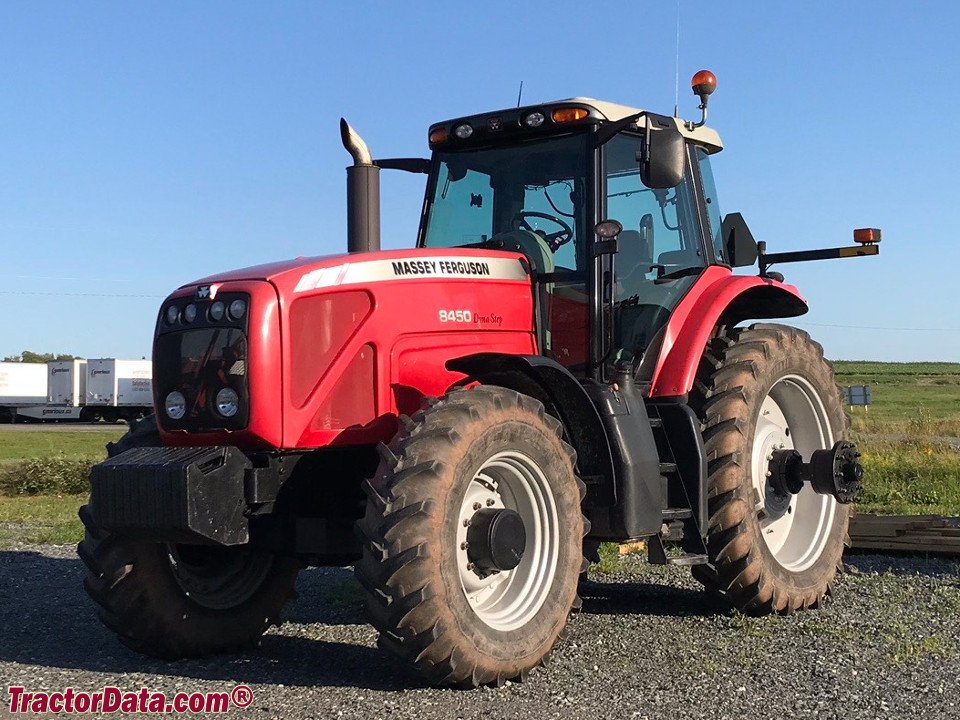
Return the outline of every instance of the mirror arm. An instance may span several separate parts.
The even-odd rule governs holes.
[[[641,111],[612,123],[601,125],[594,134],[593,139],[593,145],[595,149],[601,147],[616,135],[631,125],[635,124],[640,117],[646,114],[646,111]]]
[[[767,262],[766,241],[757,241],[757,253],[759,269],[759,276],[763,277],[767,275],[767,269],[770,263]]]
[[[766,244],[764,240],[757,243],[760,275],[766,277],[776,274],[768,271],[769,266],[776,263],[791,263],[830,259],[879,255],[879,246],[872,244],[848,247],[774,253],[766,253]]]
[[[429,159],[421,158],[388,158],[375,160],[373,164],[383,169],[391,169],[420,174],[429,174],[431,163]]]

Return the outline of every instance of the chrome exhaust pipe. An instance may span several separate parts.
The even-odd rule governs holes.
[[[342,117],[340,125],[342,143],[353,159],[354,165],[347,167],[347,217],[348,253],[380,251],[380,169],[374,162],[368,146],[359,135]]]

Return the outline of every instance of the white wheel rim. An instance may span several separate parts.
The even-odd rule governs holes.
[[[466,490],[457,519],[457,560],[461,586],[471,608],[482,621],[494,629],[507,631],[522,627],[537,614],[547,597],[555,577],[560,545],[558,514],[552,491],[542,470],[534,460],[522,452],[506,451],[490,457],[477,472]],[[526,534],[526,546],[521,561],[514,569],[486,575],[472,566],[467,549],[467,523],[479,508],[510,509],[521,515]]]
[[[828,541],[838,503],[832,496],[818,494],[807,484],[798,495],[783,495],[775,492],[768,481],[769,458],[776,449],[796,449],[808,463],[814,450],[831,447],[834,440],[827,413],[820,396],[807,380],[797,375],[786,375],[775,383],[761,405],[755,432],[751,461],[751,475],[754,492],[754,502],[761,534],[770,552],[781,566],[790,571],[799,572],[811,567],[820,557]]]

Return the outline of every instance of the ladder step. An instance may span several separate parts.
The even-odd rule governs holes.
[[[659,469],[661,474],[668,474],[677,472],[677,467],[676,463],[665,462],[661,462],[659,465]]]
[[[691,508],[664,508],[661,513],[663,520],[667,521],[670,520],[678,520],[691,518],[693,514]]]
[[[709,560],[708,555],[691,553],[674,556],[668,556],[667,560],[670,565],[686,566],[701,565],[708,564]]]

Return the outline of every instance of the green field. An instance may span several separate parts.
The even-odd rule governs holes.
[[[80,506],[87,501],[86,493],[81,495],[49,495],[0,497],[0,548],[23,543],[48,544],[70,544],[79,542],[83,535],[83,529],[77,513]]]
[[[873,406],[848,408],[852,421],[853,438],[863,452],[863,462],[866,472],[865,489],[857,506],[857,512],[913,515],[930,514],[960,516],[960,363],[892,363],[840,361],[834,363],[838,383],[842,386],[870,384],[873,398]],[[89,466],[105,455],[104,445],[120,436],[125,430],[119,426],[93,432],[53,432],[40,428],[28,431],[0,432],[0,546],[26,542],[77,542],[83,532],[75,511],[86,499],[83,491]]]
[[[960,515],[960,363],[888,363],[853,361],[834,362],[837,381],[842,386],[870,384],[873,403],[869,408],[859,407],[848,408],[852,421],[853,437],[864,454],[863,462],[867,474],[864,492],[857,509],[862,512],[914,515],[923,514]]]
[[[91,465],[106,456],[105,444],[119,438],[126,430],[126,426],[113,426],[108,429],[92,431],[52,431],[37,425],[37,429],[26,430],[5,428],[0,431],[0,547],[21,543],[71,543],[80,540],[83,531],[76,512],[86,499],[86,479]]]
[[[126,430],[126,426],[117,425],[104,430],[53,432],[41,429],[22,431],[0,431],[0,463],[25,460],[30,458],[62,455],[67,458],[90,457],[106,457],[105,445],[119,438]]]
[[[935,437],[960,438],[960,364],[946,363],[889,363],[840,361],[834,363],[837,381],[842,386],[870,384],[874,404],[867,409],[860,407],[850,408],[854,430],[870,434],[905,434],[924,438]]]

